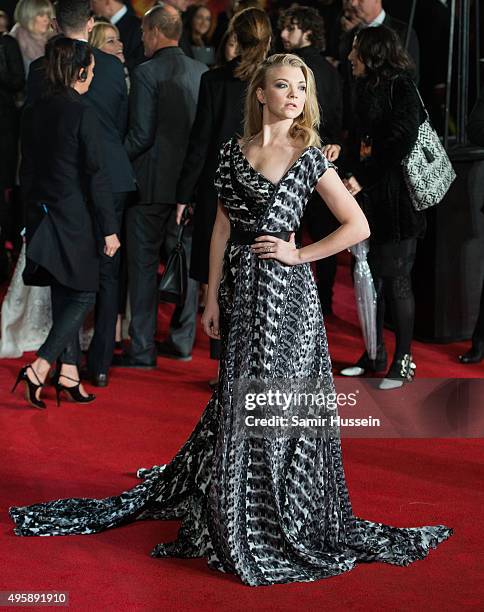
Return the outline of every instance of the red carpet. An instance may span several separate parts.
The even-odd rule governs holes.
[[[78,610],[335,610],[482,610],[483,593],[482,556],[482,440],[344,440],[345,467],[355,515],[404,527],[443,523],[454,528],[455,535],[424,559],[404,569],[381,564],[364,564],[341,576],[312,583],[253,588],[243,586],[235,577],[208,570],[205,560],[153,559],[148,554],[156,543],[174,538],[178,524],[174,522],[147,522],[134,524],[92,536],[33,538],[15,537],[6,510],[9,505],[21,505],[54,498],[76,496],[105,497],[135,485],[135,468],[168,461],[191,432],[209,396],[206,381],[215,374],[215,363],[207,359],[207,342],[200,333],[191,364],[159,360],[159,369],[154,372],[114,370],[109,388],[98,391],[98,401],[85,407],[66,403],[56,408],[51,389],[45,393],[49,408],[42,412],[26,406],[20,394],[8,395],[15,373],[25,360],[0,361],[1,408],[0,413],[0,486],[1,540],[0,590],[69,591],[71,609]],[[347,268],[340,268],[335,316],[327,321],[332,356],[336,368],[358,356],[361,350]],[[462,367],[454,360],[467,344],[433,346],[416,343],[414,352],[419,376],[458,377],[482,377],[484,366]]]

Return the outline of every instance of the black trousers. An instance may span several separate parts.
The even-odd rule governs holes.
[[[475,328],[473,333],[472,340],[473,345],[478,345],[484,343],[484,283],[481,290],[480,305],[479,313]]]
[[[318,193],[313,193],[309,202],[307,210],[304,216],[304,224],[310,236],[312,241],[318,241],[331,233],[337,229],[339,224],[335,217],[321,198]],[[337,262],[336,255],[318,260],[315,265],[315,270],[319,297],[324,312],[332,311],[333,289],[337,268]]]
[[[85,318],[94,305],[96,297],[95,292],[82,292],[55,283],[51,288],[52,316],[53,324],[46,340],[37,353],[38,357],[42,358],[51,363],[58,360],[62,363],[70,365],[79,365],[80,355],[79,332]]]
[[[176,246],[178,230],[176,223],[176,206],[172,204],[151,204],[134,206],[127,212],[127,233],[128,287],[131,312],[130,334],[131,342],[129,353],[133,359],[141,363],[151,364],[155,362],[157,354],[155,340],[158,306],[158,290],[157,275],[160,257],[160,252],[162,245],[167,255]],[[198,295],[198,283],[189,277],[186,300],[184,306],[175,308],[170,325],[168,341],[177,351],[187,355],[191,353],[195,338]],[[189,262],[191,253],[191,226],[184,230],[183,243]]]
[[[115,345],[115,334],[117,317],[119,310],[121,255],[121,249],[126,248],[123,244],[113,257],[109,257],[102,252],[100,263],[100,278],[99,289],[96,299],[94,333],[89,349],[87,359],[87,367],[91,374],[107,373],[111,364]],[[116,216],[121,227],[128,193],[113,193]],[[95,232],[101,253],[104,246],[104,237],[98,225]]]
[[[411,352],[411,344],[413,335],[415,312],[415,302],[412,286],[411,273],[415,260],[417,243],[417,239],[411,238],[395,243],[375,244],[370,241],[370,248],[368,256],[368,261],[377,294],[377,340],[379,348],[383,346],[383,333],[386,303],[390,306],[396,341],[394,361]]]

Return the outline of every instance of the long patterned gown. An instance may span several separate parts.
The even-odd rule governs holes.
[[[328,393],[334,389],[328,348],[318,296],[309,265],[285,266],[271,259],[259,260],[249,246],[229,241],[225,253],[219,299],[221,314],[222,355],[219,388],[211,398],[192,434],[170,463],[140,471],[142,482],[120,495],[103,499],[66,499],[9,509],[19,535],[50,535],[91,534],[138,519],[182,519],[176,541],[155,546],[152,557],[206,557],[210,567],[237,575],[244,583],[251,586],[317,580],[351,570],[358,561],[381,561],[403,566],[424,557],[453,531],[443,525],[401,529],[361,519],[352,514],[342,463],[339,435],[329,432],[316,438],[307,435],[259,437],[241,436],[235,429],[233,390],[235,380],[247,378],[276,379],[317,378]],[[252,168],[235,138],[223,146],[215,185],[229,215],[231,226],[240,230],[273,232],[297,230],[311,192],[330,164],[318,148],[308,146],[276,185]]]

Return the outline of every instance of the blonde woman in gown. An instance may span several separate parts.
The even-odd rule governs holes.
[[[17,536],[90,534],[141,519],[182,519],[177,540],[155,546],[152,557],[206,557],[211,568],[237,575],[244,584],[254,586],[313,581],[343,573],[360,562],[379,561],[403,566],[424,557],[453,531],[443,525],[402,528],[362,519],[353,514],[345,478],[338,430],[323,429],[317,436],[307,434],[254,437],[237,429],[238,408],[234,389],[239,380],[318,380],[326,395],[335,391],[320,302],[309,262],[342,250],[369,236],[366,218],[321,151],[316,128],[318,115],[313,75],[298,56],[280,54],[265,60],[255,72],[248,90],[244,139],[233,138],[222,147],[216,185],[220,201],[212,238],[208,298],[202,322],[208,335],[221,338],[220,382],[189,439],[168,464],[139,471],[143,481],[129,491],[104,499],[65,499],[10,509]],[[308,199],[315,187],[342,225],[331,235],[300,250],[295,246],[293,232],[298,228]]]

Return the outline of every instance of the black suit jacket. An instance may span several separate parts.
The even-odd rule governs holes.
[[[298,49],[294,49],[293,52],[303,59],[312,71],[314,75],[316,84],[317,97],[321,115],[320,134],[324,144],[341,144],[342,130],[342,116],[343,110],[342,87],[341,77],[336,69],[322,56],[320,51],[315,47],[309,46]]]
[[[13,186],[16,169],[18,140],[18,113],[15,103],[15,94],[23,89],[25,82],[24,66],[21,53],[17,41],[13,37],[5,35],[0,37],[0,159],[0,188],[1,192],[7,186]],[[0,192],[0,202],[4,195]]]
[[[138,183],[140,203],[176,203],[176,188],[183,162],[187,151],[190,132],[195,115],[201,75],[208,70],[206,66],[186,56],[179,47],[170,47],[158,50],[150,60],[140,65],[135,69],[132,80],[130,99],[130,118],[129,129],[125,142],[126,151],[132,161]]]
[[[115,24],[119,31],[121,40],[123,42],[125,59],[128,70],[132,71],[134,67],[145,60],[143,42],[142,44],[141,22],[138,17],[128,12]]]
[[[114,209],[110,183],[99,138],[100,130],[95,112],[73,89],[68,92],[40,100],[26,108],[23,116],[21,137],[22,153],[20,179],[23,198],[26,208],[27,265],[24,274],[26,284],[40,285],[51,284],[53,278],[62,285],[81,291],[97,291],[99,275],[99,253],[94,234],[94,220],[98,222],[103,236],[120,232]]]
[[[127,192],[136,190],[133,170],[123,146],[123,140],[126,132],[128,107],[128,101],[125,76],[122,64],[118,59],[97,49],[93,49],[95,60],[94,78],[88,91],[83,98],[95,111],[100,125],[102,146],[106,157],[106,163],[113,193]],[[44,58],[40,58],[31,64],[28,77],[27,88],[27,105],[31,104],[40,98],[46,88],[44,62]]]
[[[194,279],[206,283],[208,279],[208,261],[211,236],[217,208],[217,194],[214,187],[215,174],[219,161],[219,155],[222,144],[235,135],[243,133],[244,99],[248,83],[235,77],[234,71],[240,61],[237,57],[225,66],[207,72],[202,76],[196,116],[192,129],[187,153],[177,188],[177,201],[181,203],[196,202],[190,269],[190,274]]]

